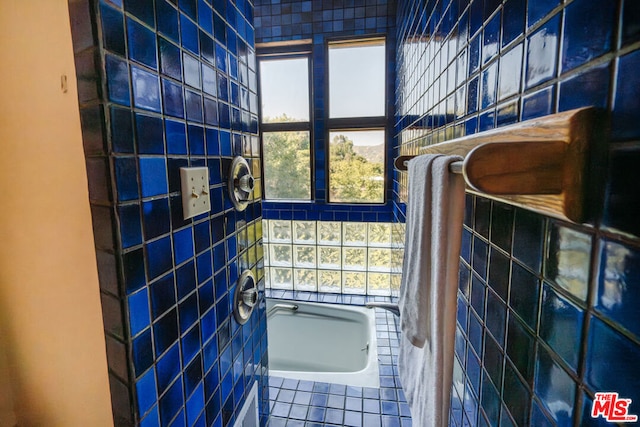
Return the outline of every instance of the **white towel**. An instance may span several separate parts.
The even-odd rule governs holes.
[[[400,379],[410,408],[414,427],[441,427],[448,425],[453,368],[460,245],[464,212],[464,179],[461,174],[454,174],[449,171],[449,164],[462,159],[456,156],[422,155],[409,161],[409,179],[404,260],[399,302],[402,334],[398,363]]]

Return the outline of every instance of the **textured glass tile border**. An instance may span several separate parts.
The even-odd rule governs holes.
[[[357,387],[326,383],[288,379],[273,376],[269,376],[269,387],[270,409],[269,426],[324,426],[352,426],[357,427],[390,426],[407,427],[412,425],[410,414],[398,376],[397,363],[399,340],[399,319],[387,311],[376,309],[376,330],[378,341],[380,388]],[[325,294],[312,292],[282,291],[270,289],[265,291],[265,296],[269,298],[330,303],[334,304],[361,305],[368,301],[395,302],[396,298]]]
[[[404,254],[404,224],[390,223],[360,223],[329,221],[263,220],[262,229],[269,232],[264,235],[265,270],[267,275],[266,287],[276,289],[314,291],[337,293],[369,295],[396,295],[399,289],[401,268]]]

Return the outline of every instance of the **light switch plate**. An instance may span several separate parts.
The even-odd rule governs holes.
[[[210,198],[208,168],[204,167],[182,167],[180,170],[183,211],[184,219],[191,218],[211,210]]]

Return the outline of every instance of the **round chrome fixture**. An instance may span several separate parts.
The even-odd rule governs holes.
[[[228,187],[230,198],[237,211],[244,211],[248,205],[250,201],[255,182],[248,163],[243,157],[237,156],[232,161],[229,172]]]
[[[257,303],[258,297],[256,282],[251,270],[245,270],[238,280],[234,296],[234,310],[233,312],[235,320],[242,325],[246,323],[250,317]]]

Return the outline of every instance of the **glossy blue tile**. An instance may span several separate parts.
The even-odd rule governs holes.
[[[513,241],[513,255],[526,266],[536,273],[540,271],[545,222],[543,218],[529,211],[518,209],[515,216],[515,221]]]
[[[503,368],[504,359],[501,350],[501,348],[493,338],[489,336],[485,336],[485,342],[483,364],[489,377],[494,384],[502,384]]]
[[[138,153],[143,154],[164,154],[163,124],[160,118],[139,114],[135,114],[136,138]]]
[[[481,46],[482,38],[480,34],[472,39],[469,43],[468,57],[469,75],[471,75],[477,71],[479,67],[480,63],[480,58]]]
[[[488,256],[488,246],[486,242],[477,237],[474,237],[473,244],[473,253],[472,268],[482,279],[486,279],[487,272]]]
[[[198,23],[204,30],[210,34],[214,33],[213,32],[213,15],[211,7],[203,0],[198,0],[198,4],[197,13]]]
[[[179,43],[180,33],[179,34],[178,12],[168,0],[156,0],[155,4],[156,6],[156,13],[158,32],[166,36],[176,43]]]
[[[155,373],[153,369],[150,369],[146,374],[136,381],[136,390],[139,412],[141,414],[145,414],[157,401],[156,382]]]
[[[581,344],[581,334],[584,315],[583,311],[553,290],[551,286],[545,283],[543,287],[540,321],[540,328],[539,335],[576,373],[578,366],[578,360]]]
[[[598,318],[592,316],[590,320],[586,365],[585,380],[594,391],[613,391],[618,392],[621,398],[627,398],[632,400],[629,413],[636,414],[640,413],[640,390],[637,386],[640,382],[640,372],[637,361],[640,356],[640,347],[624,336],[607,325]]]
[[[211,32],[207,33],[199,30],[200,51],[202,59],[210,64],[215,64],[215,44],[213,40],[210,36]]]
[[[187,129],[189,148],[189,153],[192,155],[199,155],[203,156],[205,154],[204,129],[200,126],[188,125]]]
[[[128,303],[129,323],[132,336],[135,336],[150,325],[150,313],[148,295],[147,289],[145,288],[140,291],[130,295],[128,298]]]
[[[619,59],[615,98],[615,103],[612,114],[612,139],[617,140],[636,138],[640,136],[640,90],[636,82],[637,71],[640,66],[640,51],[635,51],[623,56]]]
[[[177,310],[174,308],[154,323],[153,330],[156,357],[158,357],[162,354],[172,345],[177,341],[179,332],[178,333],[177,316]]]
[[[194,293],[179,304],[179,318],[181,334],[185,332],[197,321],[199,317],[198,310],[198,303],[196,293]]]
[[[517,122],[519,117],[518,104],[517,102],[513,102],[501,105],[497,107],[496,114],[496,126],[499,127],[508,125],[513,124]]]
[[[640,302],[640,249],[614,241],[602,240],[600,247],[600,267],[598,278],[597,298],[595,304],[596,309],[640,338],[640,326],[637,320],[637,306]]]
[[[190,393],[197,382],[202,376],[200,364],[201,364],[199,352],[201,348],[200,339],[200,334],[199,325],[197,325],[185,334],[181,342],[182,346],[183,366],[189,364],[188,368],[192,370],[188,373],[186,368],[185,370],[185,381],[186,391]],[[196,371],[199,378],[193,378]],[[198,353],[198,356],[194,358]]]
[[[562,73],[570,70],[604,54],[611,49],[613,35],[616,23],[616,4],[612,2],[603,3],[592,0],[579,0],[567,6],[565,10],[563,43],[562,48]]]
[[[144,228],[144,235],[146,241],[160,236],[169,232],[170,228],[169,199],[163,198],[142,203],[142,216]]]
[[[202,87],[204,92],[210,95],[215,96],[217,95],[217,80],[216,73],[213,68],[202,64]]]
[[[101,1],[99,6],[101,23],[103,30],[103,40],[105,49],[118,54],[121,56],[125,56],[126,52],[125,42],[124,23],[123,13],[116,9],[110,6],[106,2]]]
[[[498,422],[500,414],[500,396],[496,388],[489,379],[485,371],[484,371],[482,382],[481,405],[487,417],[493,425],[498,425]]]
[[[207,98],[205,97],[203,101],[204,103],[204,120],[205,124],[212,126],[216,126],[219,124],[218,115],[218,104],[216,100]]]
[[[201,286],[198,291],[199,299],[199,308],[201,314],[207,312],[214,305],[215,297],[214,292],[214,288],[213,284],[211,280],[207,280],[204,285]],[[219,316],[220,322],[217,322],[220,325],[228,313],[229,312],[222,311]],[[216,287],[219,286],[219,282],[216,282]],[[218,297],[222,294],[218,293]],[[219,319],[216,317],[216,321]]]
[[[639,214],[638,210],[640,194],[637,190],[637,184],[640,174],[640,169],[636,167],[640,159],[640,152],[631,147],[612,150],[610,154],[610,168],[606,192],[605,210],[603,224],[611,230],[621,230],[640,237],[640,223],[636,220]]]
[[[218,106],[218,114],[219,124],[221,128],[231,128],[230,109],[228,104],[219,101]],[[224,156],[225,155],[231,156],[233,154],[232,145],[222,145],[222,139],[221,141],[221,148],[227,150],[220,153]]]
[[[506,326],[507,311],[507,307],[493,291],[489,290],[487,293],[487,300],[485,324],[487,328],[500,347],[504,347]]]
[[[525,0],[508,0],[503,7],[502,38],[502,46],[504,47],[524,33],[525,21],[526,16],[525,9]]]
[[[214,35],[216,40],[224,45],[226,44],[226,25],[223,19],[219,15],[215,14],[213,15]]]
[[[478,131],[483,132],[495,128],[496,114],[494,109],[489,110],[491,111],[487,111],[481,114],[479,118],[479,126]]]
[[[530,385],[533,376],[535,354],[534,350],[535,342],[533,337],[525,328],[523,324],[510,313],[508,321],[507,344],[506,352],[510,360],[514,365],[518,371]]]
[[[529,120],[535,118],[542,117],[554,113],[554,105],[555,99],[554,95],[555,91],[555,85],[547,88],[531,94],[524,97],[522,105],[522,120]]]
[[[157,50],[156,45],[156,36],[154,32],[132,19],[127,18],[127,34],[129,58],[134,61],[138,62],[151,68],[156,69],[157,67],[157,58],[156,54]]]
[[[510,363],[505,363],[504,380],[502,395],[506,406],[517,425],[528,425],[531,400],[530,393],[526,385],[522,383],[515,370]]]
[[[187,416],[187,421],[188,425],[195,425],[197,419],[204,409],[204,397],[203,386],[201,383],[196,389],[192,396],[187,400],[186,408]]]
[[[485,312],[485,307],[486,287],[483,282],[474,275],[473,274],[471,282],[471,305],[475,312],[481,320],[484,320]]]
[[[554,419],[558,426],[569,427],[573,426],[575,402],[576,383],[572,379],[550,356],[544,349],[540,348],[537,353],[536,368],[536,373],[534,387],[535,392]]]
[[[169,187],[169,192],[174,193],[180,191],[181,185],[180,172],[180,168],[184,167],[188,167],[188,160],[183,158],[168,158],[167,161],[168,181]]]
[[[210,279],[212,275],[212,264],[211,255],[210,251],[206,251],[197,257],[197,263],[196,261],[198,283],[202,283],[205,281]]]
[[[181,11],[185,12],[188,16],[194,20],[197,20],[197,12],[196,5],[197,1],[195,0],[179,0],[178,5]]]
[[[200,64],[199,60],[185,52],[183,55],[184,79],[185,84],[192,86],[192,87],[200,89],[202,87],[200,71]]]
[[[151,311],[154,321],[176,305],[176,291],[173,274],[170,274],[165,276],[156,282],[150,285],[151,305],[152,311]]]
[[[125,282],[126,293],[129,294],[141,288],[145,283],[144,256],[142,248],[123,254],[122,258]]]
[[[174,232],[173,236],[173,240],[175,260],[176,264],[181,264],[185,261],[193,257],[194,253],[193,244],[194,244],[193,235],[193,231],[190,227],[179,231]]]
[[[107,83],[108,97],[111,102],[126,106],[130,106],[130,88],[129,69],[127,62],[115,56],[106,54],[105,57],[105,63],[107,78]]]
[[[467,99],[467,113],[471,114],[477,111],[479,99],[479,77],[477,77],[468,82]],[[478,123],[474,121],[473,129],[470,129],[467,125],[467,134],[475,133],[477,124]]]
[[[177,269],[176,274],[176,280],[178,295],[178,299],[181,299],[193,291],[196,287],[196,281],[194,261],[191,261]]]
[[[548,228],[548,248],[546,254],[545,270],[544,275],[550,281],[569,292],[583,302],[587,300],[589,285],[589,266],[591,261],[592,237],[588,234],[564,226],[553,221]]]
[[[131,75],[133,86],[133,92],[134,106],[137,108],[148,110],[160,113],[161,111],[160,87],[157,75],[151,73],[133,65],[131,67]]]
[[[124,8],[127,12],[131,14],[146,24],[151,27],[155,27],[154,14],[154,4],[153,0],[126,0],[124,3]]]
[[[164,110],[167,115],[180,118],[184,118],[185,116],[183,94],[183,90],[181,86],[176,84],[169,80],[162,78],[162,90]]]
[[[153,347],[151,333],[151,329],[147,329],[138,336],[132,340],[132,356],[135,376],[137,377],[144,373],[148,368],[152,366],[154,357],[153,354]]]
[[[111,127],[111,141],[114,153],[124,153],[129,154],[134,153],[133,125],[130,111],[125,109],[112,107],[109,111]]]
[[[161,396],[179,373],[181,368],[179,346],[176,342],[161,358],[158,359],[156,366],[156,371],[158,387],[158,392]]]
[[[167,153],[170,154],[187,155],[186,130],[184,123],[171,120],[165,120],[165,129],[167,144]]]
[[[622,43],[626,45],[638,40],[640,37],[640,5],[636,2],[632,0],[625,0],[624,3],[622,17]]]
[[[161,73],[177,80],[182,80],[182,63],[180,51],[178,47],[161,37],[158,38],[160,62],[160,69]]]
[[[559,111],[565,111],[582,107],[594,106],[600,108],[607,108],[610,89],[610,68],[608,64],[603,65],[591,69],[567,80],[562,81],[559,88]]]
[[[556,76],[559,39],[559,17],[555,16],[530,36],[527,39],[526,70],[526,88],[529,89]]]
[[[182,381],[178,380],[170,387],[165,395],[160,398],[160,404],[159,402],[160,411],[161,425],[168,425],[182,407],[184,402],[183,393]]]
[[[482,348],[483,338],[483,330],[480,321],[474,314],[469,316],[469,342],[471,346],[475,352],[479,357],[483,356]]]
[[[137,176],[137,174],[135,158],[127,157],[118,157],[114,159],[115,173],[116,187],[118,195],[118,201],[125,201],[137,199],[139,196],[137,179],[132,179]]]
[[[552,9],[558,5],[559,0],[536,0],[534,1],[528,1],[527,4],[528,5],[527,12],[527,18],[528,26],[530,27],[535,24],[547,15]]]
[[[149,197],[164,194],[168,192],[167,175],[165,160],[161,158],[144,157],[139,159],[140,176],[142,197]]]
[[[160,427],[159,419],[158,406],[156,405],[154,406],[153,406],[151,411],[141,420],[140,425],[142,427]]]
[[[199,56],[199,47],[198,30],[196,26],[186,15],[180,14],[180,23],[182,46],[194,54]]]
[[[227,71],[227,53],[223,46],[217,43],[216,42],[215,49],[215,64],[217,69],[224,73],[228,72]]]
[[[124,248],[128,248],[142,243],[142,232],[139,206],[137,203],[132,205],[123,205],[118,207],[118,216],[120,220],[120,236],[123,249]]]
[[[483,43],[482,52],[483,64],[485,64],[491,60],[499,52],[501,35],[501,13],[499,12],[493,16],[489,22],[483,27]]]
[[[150,279],[157,277],[169,270],[172,266],[172,251],[170,238],[168,236],[146,244],[146,254],[147,272]]]
[[[196,122],[203,123],[202,96],[195,92],[186,89],[185,94],[185,107],[187,120]]]
[[[502,55],[500,59],[500,63],[498,93],[498,99],[503,100],[520,92],[523,55],[523,48],[522,44],[518,44],[507,53]]]
[[[511,288],[509,303],[510,306],[533,331],[537,330],[537,317],[539,301],[539,293],[540,287],[538,278],[526,269],[521,266],[517,263],[512,263]]]

